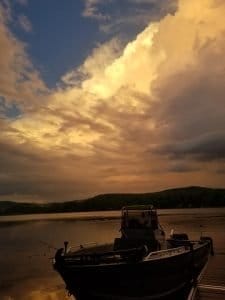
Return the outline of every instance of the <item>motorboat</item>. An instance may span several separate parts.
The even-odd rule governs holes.
[[[193,283],[213,252],[213,244],[211,238],[202,236],[197,240],[189,240],[187,233],[172,233],[167,239],[163,229],[158,220],[157,210],[151,206],[127,206],[122,208],[121,221],[120,238],[115,238],[114,242],[110,244],[96,245],[79,245],[76,249],[70,248],[68,242],[64,242],[64,247],[58,249],[55,255],[54,262],[54,268],[62,277],[70,294],[74,295],[79,300],[89,300],[93,299],[104,300],[143,300],[164,299],[176,293],[188,285]]]

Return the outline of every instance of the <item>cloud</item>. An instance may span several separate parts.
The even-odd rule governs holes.
[[[156,149],[160,153],[170,155],[175,158],[177,157],[181,158],[187,156],[193,157],[199,161],[200,160],[206,161],[213,160],[225,160],[225,131],[218,133],[219,132],[213,133],[203,135],[196,138],[186,140],[182,140],[181,142],[165,145],[164,145],[162,149]]]
[[[115,37],[108,41],[103,44],[97,45],[93,50],[91,54],[86,58],[84,63],[80,67],[65,74],[62,78],[62,83],[69,85],[72,87],[81,87],[82,83],[88,79],[92,78],[103,73],[105,68],[113,63],[115,59],[119,57],[123,50],[123,42],[119,38]]]
[[[13,98],[20,99],[26,113],[15,119],[1,118],[1,170],[0,180],[2,199],[14,195],[19,198],[64,200],[78,198],[104,192],[141,192],[183,185],[195,185],[224,186],[224,173],[218,171],[224,163],[224,151],[225,105],[224,100],[225,88],[224,81],[225,75],[224,62],[225,44],[224,40],[225,26],[224,22],[225,2],[215,0],[180,0],[176,13],[164,16],[157,22],[150,22],[142,32],[124,46],[124,42],[116,38],[96,47],[81,66],[65,74],[57,87],[44,95],[35,91],[39,85],[43,88],[44,84],[34,70],[29,80],[30,103],[23,99],[28,99],[21,89],[14,90],[15,98],[4,91],[3,95],[8,101]],[[11,89],[16,78],[29,60],[26,54],[26,47],[14,38],[3,21],[2,26],[5,45],[11,45],[12,53],[5,65],[5,74],[15,77],[3,85]],[[16,71],[9,66],[18,52],[22,55],[22,63]],[[97,5],[93,0],[90,4]]]
[[[22,29],[26,32],[32,32],[32,25],[27,16],[23,15],[19,15],[18,20],[18,22]]]
[[[146,1],[127,0],[123,1],[121,6],[121,1],[117,0],[112,1],[110,0],[106,1],[98,0],[84,0],[85,5],[84,9],[83,16],[97,20],[100,24],[99,27],[101,31],[107,34],[128,32],[127,33],[137,32],[141,30],[151,22],[159,20],[164,16],[169,13],[175,13],[177,6],[177,0],[169,0],[165,2],[164,0],[144,0]]]
[[[17,3],[21,5],[26,6],[28,4],[28,0],[16,0]]]
[[[188,162],[184,162],[186,161],[183,160],[179,161],[171,162],[168,167],[167,171],[169,172],[178,173],[191,172],[195,172],[199,170],[197,166],[190,165],[190,163]]]
[[[103,3],[103,0],[85,0],[85,5],[84,9],[83,14],[84,17],[88,17],[93,18],[99,20],[105,20],[109,18],[110,17],[99,12],[98,7],[98,5]],[[109,2],[108,0],[107,2]]]
[[[15,37],[9,29],[8,25],[11,21],[11,9],[9,5],[5,5],[4,2],[0,6],[0,42],[1,46],[0,51],[0,67],[1,71],[0,76],[0,85],[1,97],[3,97],[7,103],[14,102],[26,109],[32,109],[39,100],[48,92],[44,82],[41,79],[37,70],[35,70],[26,52],[26,45]]]

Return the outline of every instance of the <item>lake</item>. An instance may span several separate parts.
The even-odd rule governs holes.
[[[70,246],[74,246],[82,244],[95,242],[100,243],[105,243],[113,241],[115,237],[119,237],[120,219],[120,212],[116,211],[108,212],[96,212],[74,213],[32,215],[14,216],[0,216],[0,223],[0,299],[5,300],[61,300],[72,299],[66,292],[64,283],[57,273],[52,269],[52,258],[54,257],[55,249],[63,246],[63,242],[66,240],[70,241]],[[172,228],[176,232],[187,232],[192,240],[199,237],[201,233],[212,237],[214,241],[214,248],[216,253],[225,254],[225,240],[224,236],[225,222],[225,208],[204,208],[200,209],[180,209],[158,210],[160,222],[168,236]]]

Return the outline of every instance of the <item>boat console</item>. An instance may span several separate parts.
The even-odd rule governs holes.
[[[165,234],[163,230],[158,221],[157,211],[151,206],[127,206],[122,208],[121,225],[121,237],[115,239],[114,246],[114,250],[117,250],[133,248],[137,248],[141,246],[147,246],[148,252],[162,249],[165,242]]]

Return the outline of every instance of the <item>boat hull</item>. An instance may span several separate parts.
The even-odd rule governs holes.
[[[210,243],[206,241],[194,249],[190,249],[178,254],[165,257],[160,257],[153,259],[139,261],[104,264],[90,264],[80,265],[68,263],[56,264],[55,268],[63,278],[70,293],[74,295],[78,299],[108,299],[117,300],[121,299],[125,300],[148,299],[162,299],[180,290],[196,278],[198,274],[204,266],[208,259],[210,252]]]

